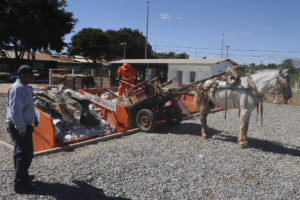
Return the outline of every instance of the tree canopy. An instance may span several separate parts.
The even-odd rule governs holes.
[[[188,59],[189,57],[189,55],[185,53],[176,54],[175,52],[166,52],[162,53],[155,53],[154,56],[156,58],[166,58],[181,59]]]
[[[84,28],[76,34],[71,38],[71,44],[68,50],[70,55],[80,55],[86,58],[94,60],[93,61],[95,64],[97,60],[101,60],[101,57],[106,55],[107,54],[107,50],[109,47],[109,40],[102,30],[101,29],[85,28]]]
[[[131,59],[136,58],[145,58],[145,38],[142,33],[137,30],[133,30],[129,28],[122,28],[117,31],[113,30],[109,30],[105,31],[105,35],[109,38],[110,45],[108,51],[108,55],[109,59],[111,59],[120,58],[124,56],[124,48],[126,48],[125,51],[126,51],[125,58]],[[153,57],[153,54],[152,47],[149,43],[147,46],[147,58],[149,58]]]
[[[24,1],[16,0],[1,0],[0,5],[0,19],[1,17],[0,26],[0,47],[5,49],[11,46],[13,47],[18,65],[18,60],[23,58],[25,50],[26,51],[32,52],[33,59],[37,50],[46,50],[44,51],[53,50],[59,52],[67,45],[64,41],[64,36],[71,32],[77,20],[73,17],[73,13],[64,11],[67,5],[65,0],[49,0],[45,1],[37,0],[28,0]]]
[[[121,59],[119,58],[134,59],[145,58],[145,38],[142,33],[137,30],[133,30],[129,28],[124,28],[117,30],[108,30],[103,33],[101,29],[85,28],[72,37],[70,46],[68,50],[70,55],[80,55],[86,58],[89,58],[95,61],[103,56],[108,60]],[[185,53],[176,54],[175,52],[171,52],[157,53],[153,52],[152,47],[149,43],[147,46],[147,58],[180,58],[185,59],[190,57]]]

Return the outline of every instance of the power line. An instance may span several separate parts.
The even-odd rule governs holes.
[[[261,52],[278,53],[293,53],[300,54],[300,51],[298,50],[269,50],[253,49],[242,49],[234,48],[236,49],[231,49],[231,51],[244,51],[257,52]],[[172,48],[184,48],[197,49],[214,50],[218,51],[222,49],[215,48],[201,47],[182,46],[166,45],[161,44],[161,45],[156,44],[156,46],[160,46]]]

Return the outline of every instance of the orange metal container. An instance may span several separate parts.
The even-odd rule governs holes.
[[[103,136],[107,134],[101,134],[94,136],[90,136],[63,142],[56,142],[55,137],[55,129],[53,125],[51,117],[47,114],[41,110],[39,108],[35,107],[36,116],[38,117],[39,123],[38,127],[34,128],[33,136],[33,140],[34,152],[36,152],[50,149],[68,144],[78,142],[84,140],[90,139]],[[102,111],[103,116],[105,120],[106,120],[110,123],[115,123],[115,120],[110,109],[106,108],[103,108]],[[120,120],[117,124],[120,127],[124,126],[123,123],[125,124],[127,120],[117,119]],[[124,128],[119,128],[112,132],[108,133],[108,134],[112,134],[125,130]],[[121,110],[118,109],[119,112],[122,113],[122,107]]]
[[[58,146],[57,145],[55,139],[55,131],[52,122],[51,117],[45,113],[41,110],[36,107],[35,106],[35,111],[39,121],[39,126],[34,128],[33,136],[33,140],[34,152],[36,152],[53,148]]]

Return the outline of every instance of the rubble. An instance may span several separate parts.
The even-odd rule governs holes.
[[[38,89],[33,91],[34,99],[34,105],[50,116],[55,130],[55,138],[57,143],[81,138],[94,136],[102,134],[107,134],[115,130],[112,126],[103,119],[100,108],[95,108],[93,104],[91,104],[89,100],[79,93],[73,90],[63,88],[59,86],[55,87],[51,86],[43,90]]]

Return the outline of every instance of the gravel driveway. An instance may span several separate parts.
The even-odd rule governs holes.
[[[199,120],[185,120],[181,125],[175,126],[160,125],[155,132],[146,134],[139,132],[120,138],[82,147],[72,150],[35,157],[30,169],[30,173],[36,175],[37,190],[28,195],[15,195],[12,187],[14,174],[11,150],[0,143],[0,182],[1,186],[0,199],[140,199],[256,199],[294,199],[300,199],[300,107],[288,105],[277,105],[264,103],[264,126],[260,127],[260,121],[255,121],[256,115],[254,111],[251,117],[248,135],[249,149],[240,149],[236,143],[239,124],[237,110],[228,111],[226,120],[224,120],[224,111],[210,114],[208,118],[211,135],[206,141],[201,138]],[[2,139],[6,133],[4,115],[6,111],[4,96],[0,96],[0,114],[1,118],[0,135]]]

